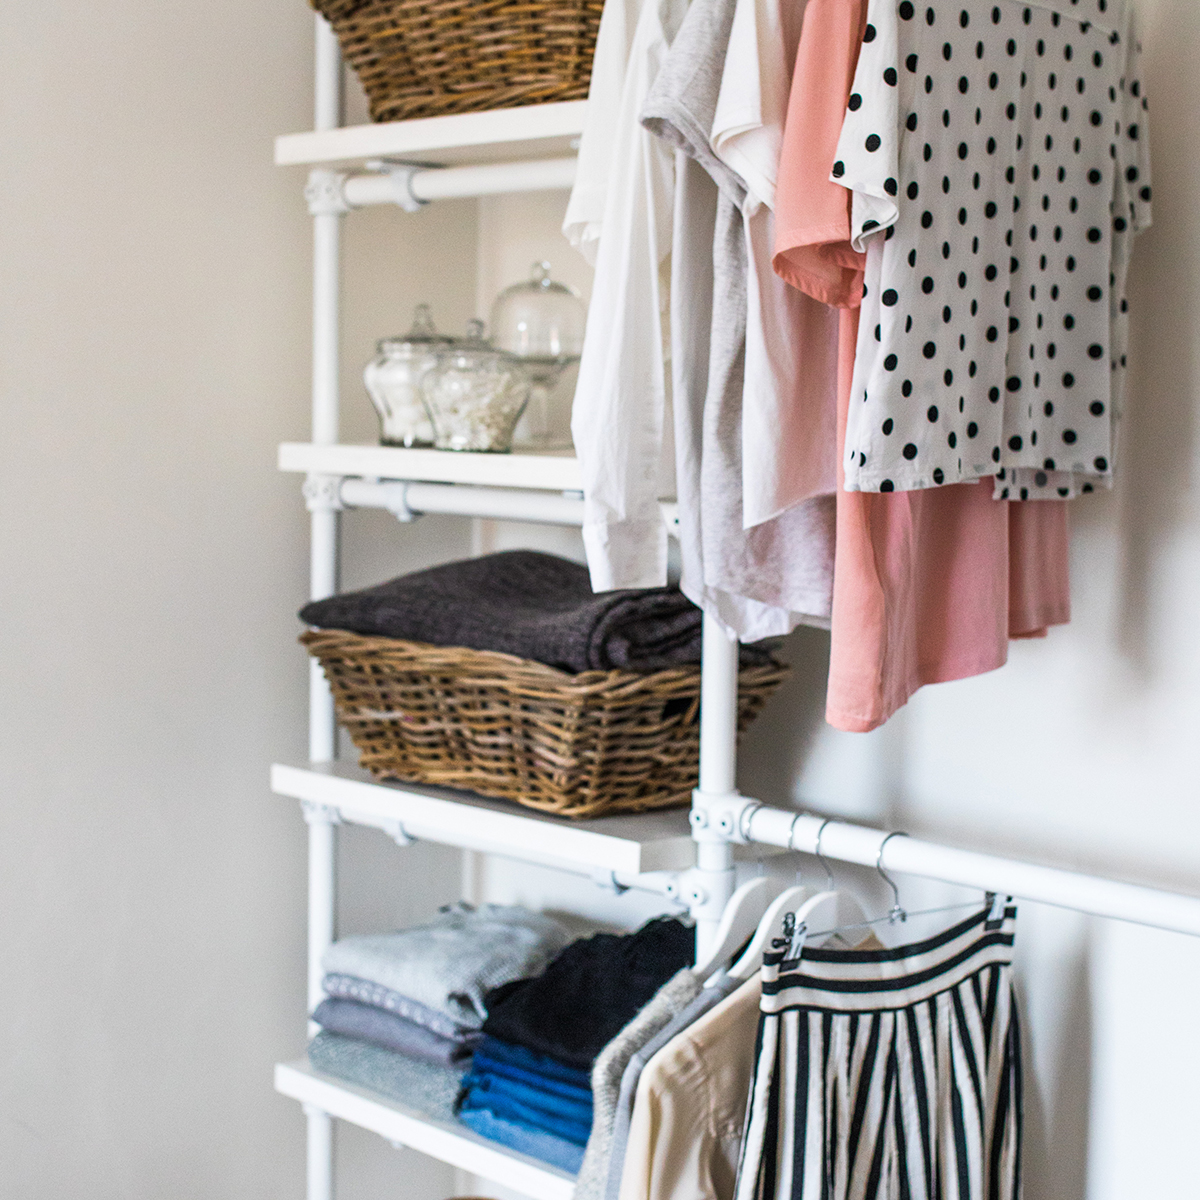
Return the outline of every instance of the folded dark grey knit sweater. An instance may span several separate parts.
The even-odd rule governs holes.
[[[447,564],[400,577],[374,587],[310,603],[300,611],[300,618],[309,625],[441,645],[453,645],[511,654],[575,672],[594,669],[654,670],[700,662],[702,613],[675,587],[593,593],[586,567],[545,553],[519,550]]]

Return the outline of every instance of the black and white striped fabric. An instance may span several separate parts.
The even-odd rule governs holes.
[[[786,948],[764,954],[762,1012],[735,1200],[1019,1200],[1022,1099],[1019,1023],[1010,979],[1016,908],[986,909],[929,940],[893,949],[855,951],[804,948],[798,959],[785,960]]]

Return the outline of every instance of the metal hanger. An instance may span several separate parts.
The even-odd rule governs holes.
[[[892,838],[900,836],[907,837],[907,833],[900,831],[894,831],[886,835],[880,843],[877,855],[876,869],[879,874],[890,887],[893,895],[893,904],[887,915],[888,924],[902,923],[907,921],[908,914],[900,903],[899,889],[895,881],[884,869],[882,863],[883,856],[886,845]]]

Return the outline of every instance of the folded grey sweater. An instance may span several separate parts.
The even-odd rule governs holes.
[[[465,1066],[441,1067],[352,1038],[321,1032],[308,1046],[308,1057],[313,1069],[381,1093],[436,1119],[446,1122],[455,1121],[455,1103],[461,1089]]]
[[[481,1035],[470,1035],[456,1039],[444,1037],[421,1025],[386,1010],[350,999],[326,998],[314,1011],[311,1018],[327,1032],[354,1038],[440,1066],[449,1066],[469,1059]]]
[[[393,1013],[427,1029],[446,1039],[462,1041],[476,1036],[475,1032],[440,1011],[436,1011],[382,985],[348,975],[326,974],[322,982],[323,990],[329,998],[351,1000]]]
[[[406,996],[450,1020],[461,1030],[479,1029],[486,1015],[483,994],[501,984],[537,973],[573,939],[567,929],[553,918],[514,906],[484,905],[476,910],[464,902],[447,907],[430,923],[389,934],[354,936],[335,941],[321,960],[325,974],[351,976]]]

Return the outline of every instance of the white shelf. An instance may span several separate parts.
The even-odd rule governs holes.
[[[295,133],[275,138],[275,164],[280,165],[351,164],[372,158],[385,157],[442,165],[566,156],[574,151],[574,142],[582,132],[586,101],[573,101],[397,122],[342,127],[327,131]]]
[[[655,871],[685,870],[695,864],[695,844],[690,835],[687,809],[577,820],[551,816],[510,803],[447,789],[414,784],[380,783],[359,766],[342,762],[301,766],[273,765],[270,785],[276,794],[333,807],[350,823],[368,825],[394,833],[398,824],[411,837],[585,873],[612,871],[624,877]]]
[[[317,445],[306,443],[284,443],[279,447],[278,466],[283,471],[393,480],[460,484],[566,492],[583,490],[578,460],[571,451],[540,453],[495,454],[414,449],[366,444]]]
[[[275,1087],[278,1092],[417,1151],[520,1192],[537,1200],[572,1200],[575,1178],[566,1172],[482,1138],[463,1125],[437,1119],[366,1088],[319,1073],[304,1060],[275,1066]]]

